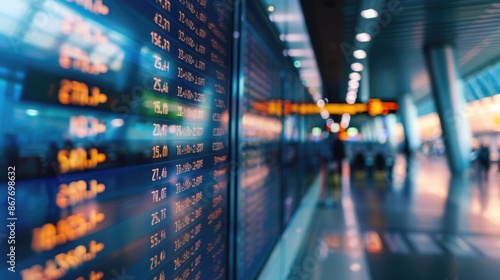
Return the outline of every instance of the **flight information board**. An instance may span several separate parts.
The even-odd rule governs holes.
[[[269,255],[281,232],[281,153],[281,149],[283,125],[281,116],[271,115],[255,107],[258,102],[282,99],[282,84],[281,73],[283,65],[282,44],[271,25],[267,21],[263,8],[254,1],[248,1],[246,12],[247,23],[243,28],[242,36],[243,44],[243,74],[244,80],[242,110],[241,168],[238,195],[239,217],[238,215],[237,279],[253,279]]]
[[[10,220],[16,230],[2,229],[2,245],[15,240],[4,263],[13,270],[1,269],[0,279],[90,279],[225,279],[227,274],[227,223],[228,97],[230,92],[232,33],[232,11],[208,0],[154,0],[132,1],[106,0],[58,0],[37,1],[17,0],[0,9],[0,91],[2,164],[2,185],[7,180],[10,192],[1,193],[2,220]]]
[[[289,222],[299,203],[302,196],[301,188],[303,179],[301,171],[303,168],[302,164],[305,163],[301,159],[301,141],[303,130],[301,118],[298,115],[292,114],[285,117],[283,127],[284,131],[283,166],[283,186],[284,184],[283,193],[283,222],[285,226]],[[293,104],[302,102],[305,92],[304,88],[297,72],[293,71],[296,68],[290,65],[288,69],[294,69],[287,74],[287,89],[288,95],[285,97]]]

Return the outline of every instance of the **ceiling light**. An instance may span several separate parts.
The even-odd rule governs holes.
[[[26,112],[27,115],[34,117],[39,115],[39,114],[38,110],[31,109],[27,109]]]
[[[294,65],[296,68],[300,68],[301,66],[301,62],[297,60],[298,61],[294,61]]]
[[[378,12],[374,9],[367,9],[362,11],[361,12],[361,16],[366,19],[370,19],[375,18],[378,16]]]
[[[296,57],[310,57],[314,56],[314,53],[312,49],[310,48],[305,48],[301,49],[289,49],[288,52],[289,56]]]
[[[325,105],[325,101],[321,99],[317,101],[317,105],[319,108],[323,108]]]
[[[348,82],[349,88],[355,89],[358,89],[359,87],[359,82],[354,80],[351,80]]]
[[[359,72],[364,70],[364,66],[360,63],[358,62],[351,64],[351,69],[356,72]]]
[[[268,11],[270,12],[274,12],[275,11],[275,7],[271,5],[268,7]]]
[[[352,92],[349,92],[346,96],[346,102],[350,104],[352,104],[356,101],[357,97],[357,94]]]
[[[360,81],[361,79],[361,75],[359,73],[355,72],[354,72],[350,74],[349,77],[352,80]]]
[[[274,22],[299,22],[301,19],[302,21],[302,15],[298,13],[290,14],[292,13],[272,13],[270,16],[271,21]]]
[[[356,98],[347,97],[346,99],[346,103],[351,105],[355,103],[356,99]]]
[[[335,133],[339,132],[340,128],[340,125],[337,123],[333,123],[331,126],[331,130],[334,134]]]
[[[308,38],[305,34],[297,33],[293,33],[295,34],[290,34],[284,35],[284,40],[282,41],[293,42],[303,42],[304,40],[308,40]]]
[[[348,128],[350,123],[348,121],[346,122],[342,122],[341,121],[340,126],[345,129]]]
[[[124,125],[124,120],[122,119],[116,118],[118,119],[114,119],[111,121],[111,125],[114,127],[120,127]]]
[[[348,128],[349,126],[350,121],[351,117],[350,114],[344,113],[342,116],[341,123],[342,124],[340,124],[342,128]]]
[[[320,114],[322,118],[326,120],[327,119],[331,116],[330,115],[328,111],[324,110],[320,112]]]
[[[366,52],[363,50],[356,50],[355,52],[354,50],[353,56],[358,59],[365,59],[367,56]]]
[[[369,42],[371,40],[371,36],[367,33],[360,33],[356,35],[356,40],[360,42]]]

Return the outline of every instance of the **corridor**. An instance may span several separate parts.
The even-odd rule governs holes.
[[[450,175],[444,159],[421,159],[410,164],[407,177],[404,157],[399,157],[397,161],[393,177],[387,176],[381,180],[352,180],[343,175],[341,195],[335,197],[333,206],[318,203],[311,226],[307,234],[306,241],[294,263],[287,279],[371,279],[375,280],[394,279],[445,279],[449,280],[472,279],[496,279],[500,273],[500,183],[496,165],[491,168],[488,180],[478,180],[474,171],[470,171],[468,178],[457,178]]]

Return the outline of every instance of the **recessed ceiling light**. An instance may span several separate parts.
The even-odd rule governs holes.
[[[354,89],[358,89],[359,87],[359,82],[354,80],[350,80],[348,83],[349,88]]]
[[[351,118],[350,114],[346,113],[345,112],[342,116],[341,121],[341,127],[346,128],[350,127],[349,126],[349,125]]]
[[[268,11],[270,12],[274,12],[275,11],[275,7],[271,5],[269,6],[268,7]]]
[[[356,40],[360,42],[369,42],[371,40],[371,36],[367,33],[360,33],[356,35]]]
[[[325,101],[321,99],[317,101],[317,105],[319,108],[323,108],[325,105]]]
[[[111,125],[114,127],[120,127],[124,125],[124,120],[122,119],[116,118],[118,119],[114,119],[111,121]],[[174,127],[173,125],[172,127]]]
[[[346,103],[349,104],[354,104],[356,100],[356,98],[348,97],[346,97]]]
[[[39,115],[39,111],[34,109],[27,109],[26,112],[27,115],[34,117]]]
[[[350,74],[349,77],[352,80],[360,81],[361,79],[361,75],[359,73],[355,72],[354,72]]]
[[[355,52],[354,50],[353,56],[358,59],[363,59],[367,57],[367,55],[365,51],[363,50],[356,50]]]
[[[298,61],[294,61],[294,65],[296,68],[300,68],[301,66],[301,62],[297,60]]]
[[[351,69],[356,72],[359,72],[364,70],[364,68],[363,64],[362,64],[358,62],[351,64]]]
[[[378,12],[374,9],[367,9],[362,11],[361,12],[361,16],[366,19],[370,19],[375,18],[378,16]]]

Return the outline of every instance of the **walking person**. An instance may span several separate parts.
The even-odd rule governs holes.
[[[339,176],[342,177],[342,176],[343,167],[342,169],[343,161],[346,155],[345,151],[345,147],[343,141],[339,139],[338,134],[333,143],[333,159],[335,167],[335,171],[338,172]]]
[[[482,143],[481,144],[479,150],[478,159],[481,179],[489,180],[488,179],[488,174],[490,167],[491,162],[490,161],[490,149]]]

